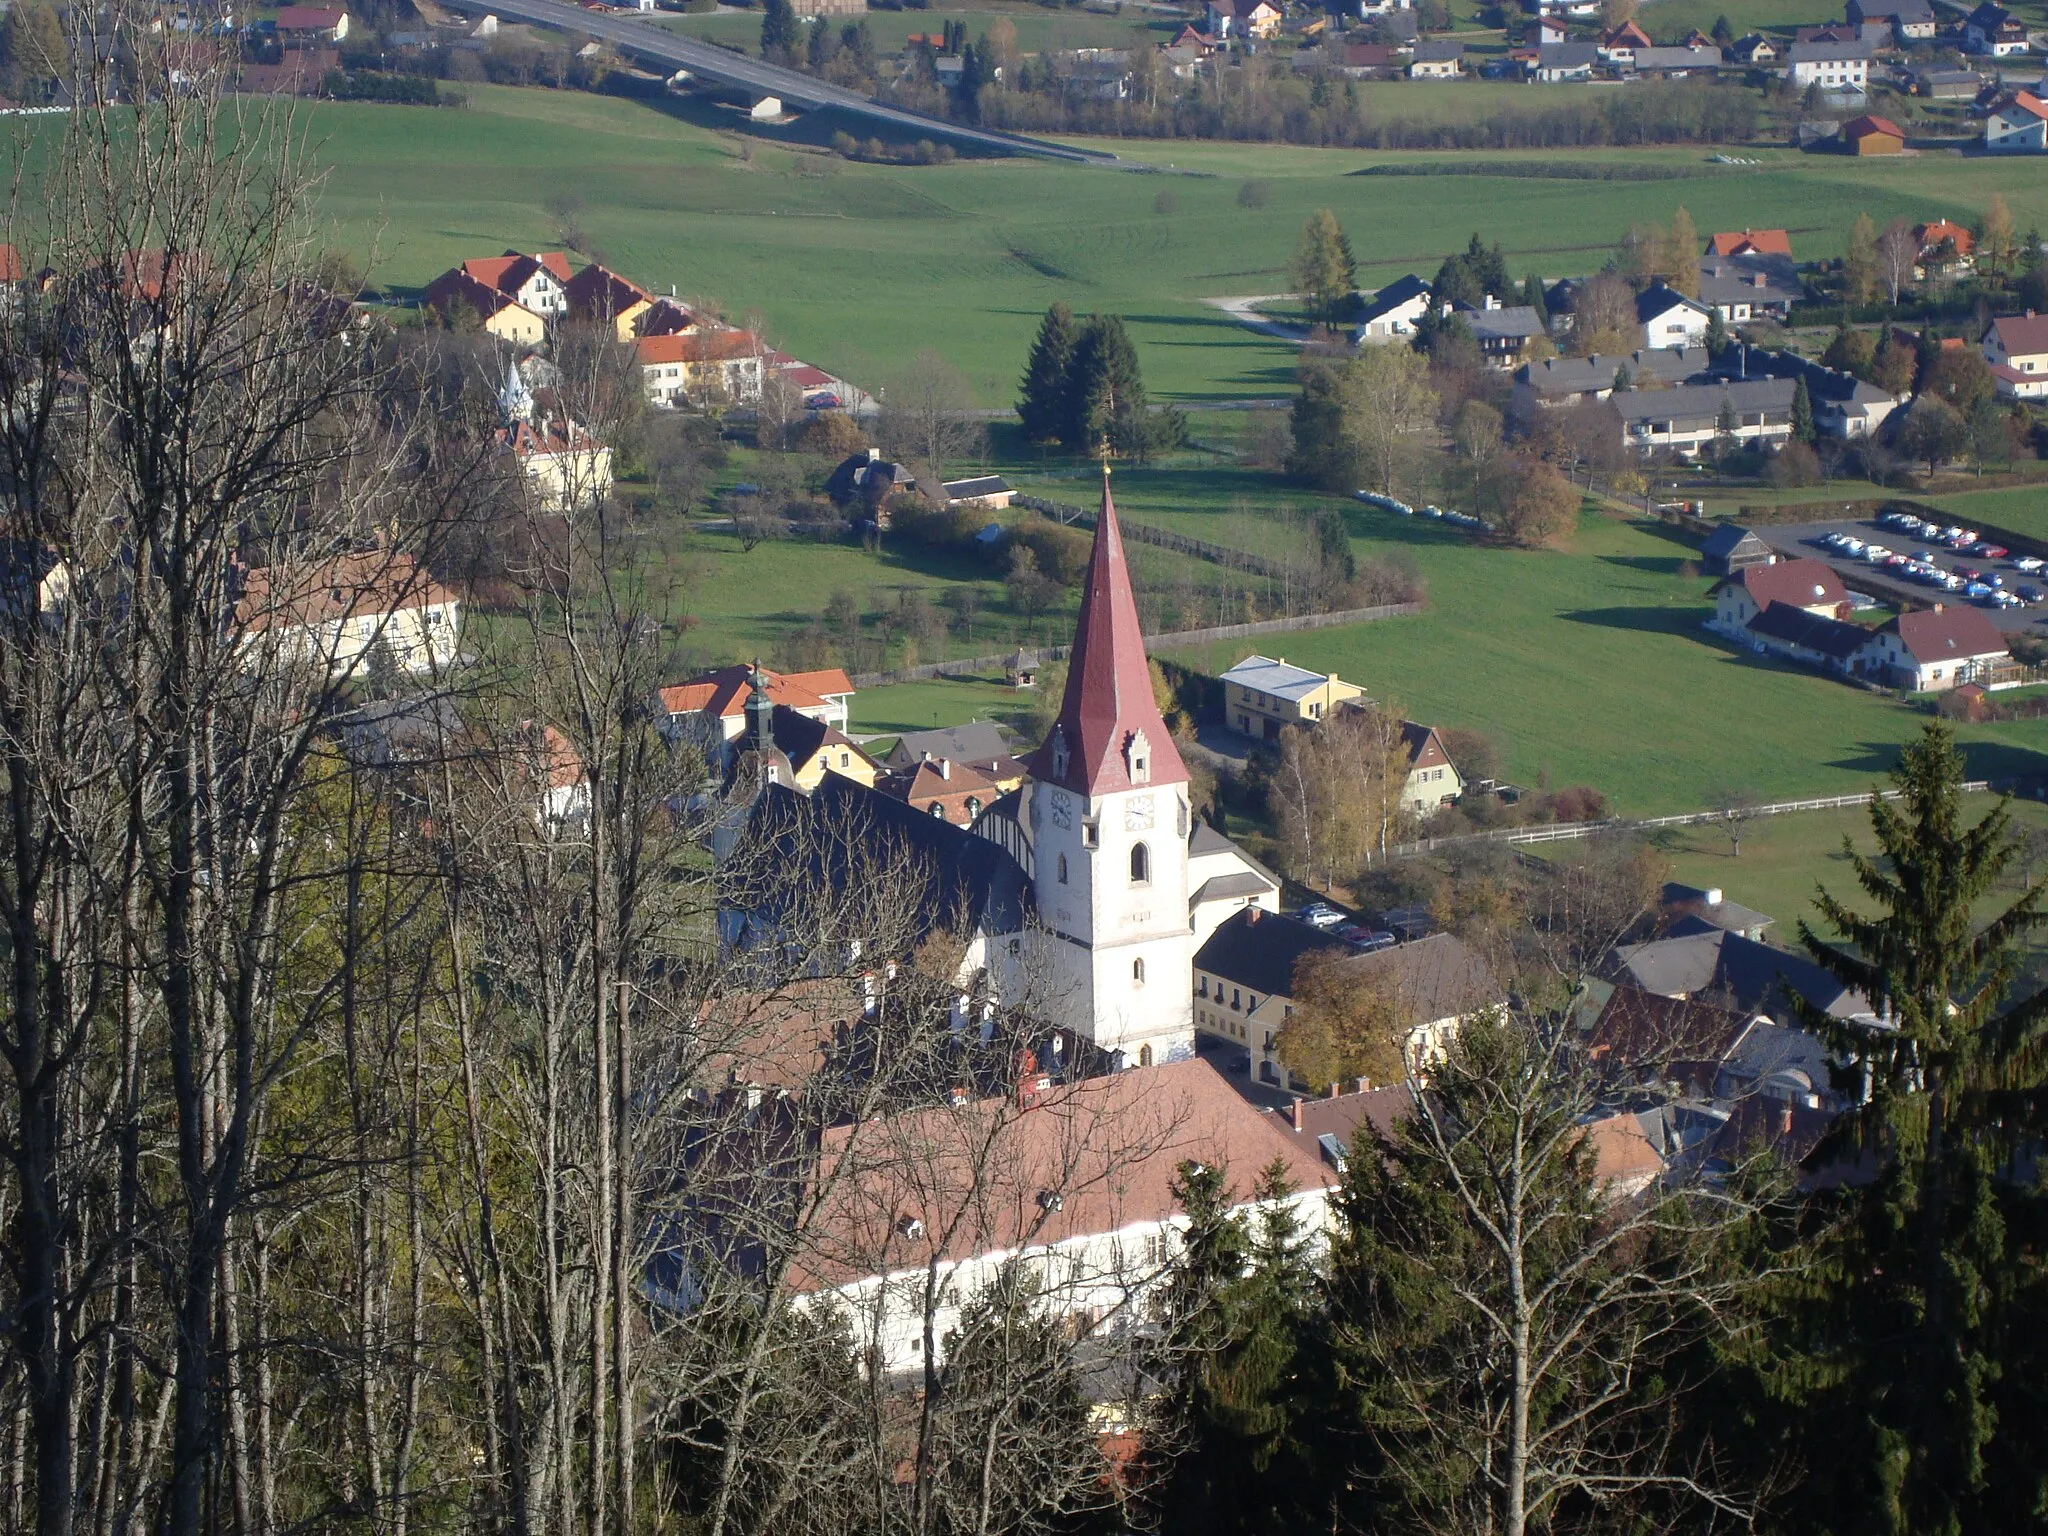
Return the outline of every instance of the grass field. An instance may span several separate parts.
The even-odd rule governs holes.
[[[1173,659],[1214,674],[1255,648],[1346,677],[1432,724],[1476,727],[1495,741],[1518,782],[1592,783],[1626,815],[1698,809],[1720,787],[1745,787],[1767,798],[1793,798],[1866,789],[1927,716],[1898,703],[1727,648],[1702,635],[1707,581],[1682,574],[1694,548],[1658,525],[1590,516],[1568,551],[1527,552],[1484,547],[1440,526],[1339,502],[1347,508],[1358,551],[1411,563],[1427,582],[1429,611],[1420,617],[1173,651]],[[1117,476],[1117,505],[1128,515],[1229,544],[1245,544],[1266,508],[1314,500],[1266,476],[1132,469]],[[1964,727],[1971,774],[1982,777],[2048,771],[2048,722]]]
[[[1962,493],[1931,498],[1931,502],[1958,518],[1987,523],[2035,537],[2048,538],[2048,485]]]
[[[700,127],[668,104],[474,85],[464,112],[332,103],[307,108],[307,122],[328,175],[322,205],[334,242],[376,257],[377,280],[410,289],[463,257],[552,241],[544,203],[558,191],[580,196],[591,241],[618,268],[659,289],[718,300],[732,316],[759,315],[778,345],[863,383],[884,383],[922,348],[935,347],[966,372],[983,404],[1007,404],[1038,317],[1053,300],[1126,315],[1153,391],[1189,403],[1285,393],[1293,382],[1293,350],[1235,324],[1201,302],[1205,296],[1276,291],[1303,219],[1327,205],[1344,221],[1368,284],[1434,265],[1475,230],[1507,247],[1512,270],[1562,274],[1595,266],[1627,225],[1687,206],[1700,228],[1787,224],[1803,257],[1839,251],[1854,215],[1974,218],[1993,189],[2004,192],[2020,225],[2048,224],[2048,177],[2015,175],[2012,165],[1937,154],[1884,163],[1759,150],[1760,168],[1712,168],[1700,150],[1404,156],[1251,144],[1121,141],[1108,146],[1133,159],[1190,173],[1165,181],[1111,170],[1018,160],[917,168],[852,164]],[[1538,88],[1388,84],[1368,88],[1375,111],[1473,111],[1490,90],[1531,103]],[[1545,168],[1603,163],[1655,163],[1686,174],[1678,181],[1614,182],[1546,179]],[[1476,157],[1512,173],[1415,179],[1351,174],[1372,163],[1471,163]],[[1239,204],[1244,180],[1266,184],[1264,206]],[[1154,212],[1157,191],[1172,190],[1173,211]]]

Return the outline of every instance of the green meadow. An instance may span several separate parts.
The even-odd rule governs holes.
[[[1212,296],[1277,292],[1301,222],[1321,206],[1338,212],[1370,284],[1434,265],[1475,231],[1505,246],[1515,272],[1576,273],[1597,265],[1630,222],[1665,218],[1683,202],[1700,228],[1787,225],[1802,257],[1837,253],[1855,215],[1974,218],[1992,191],[2004,192],[2020,225],[2048,224],[2048,180],[1996,162],[1935,153],[1886,164],[1759,149],[1760,167],[1715,167],[1702,150],[1529,152],[1507,155],[1401,154],[1182,141],[1117,141],[1108,148],[1172,175],[1018,160],[917,167],[854,164],[705,127],[666,103],[473,85],[464,111],[321,103],[304,114],[326,176],[322,206],[332,242],[373,258],[376,281],[408,292],[464,256],[551,244],[550,197],[577,196],[590,243],[614,266],[652,287],[715,302],[734,318],[757,316],[777,345],[860,382],[884,383],[928,347],[963,369],[984,406],[1007,405],[1038,317],[1051,302],[1126,315],[1153,391],[1188,404],[1286,393],[1294,376],[1292,349],[1235,324],[1201,301]],[[1367,88],[1375,111],[1467,113],[1495,100],[1533,103],[1538,87],[1391,83]],[[1662,166],[1678,180],[1568,181],[1548,172],[1608,164]],[[1413,177],[1355,174],[1380,164],[1483,168],[1490,174]],[[1261,200],[1239,200],[1245,182],[1260,183]]]

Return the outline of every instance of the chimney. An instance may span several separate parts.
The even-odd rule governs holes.
[[[1722,888],[1708,888],[1704,893],[1704,904],[1711,907],[1716,907],[1723,903],[1724,895]]]
[[[1356,1092],[1361,1094],[1370,1092],[1374,1089],[1372,1081],[1369,1077],[1361,1076],[1356,1079]]]
[[[1027,1047],[1019,1050],[1015,1058],[1017,1070],[1016,1103],[1019,1110],[1028,1110],[1035,1107],[1038,1100],[1040,1077],[1035,1053]]]
[[[1245,909],[1248,924],[1255,924],[1260,920],[1262,909],[1253,904]]]
[[[936,768],[942,780],[949,780],[951,763],[949,758],[941,758],[936,761]]]
[[[1941,601],[1936,601],[1932,606],[1932,612],[1939,614],[1944,611],[1945,606]]]
[[[1784,1136],[1789,1136],[1793,1128],[1793,1104],[1788,1100],[1783,1105],[1779,1119],[1779,1135]]]
[[[1342,1082],[1333,1082],[1327,1086],[1326,1097],[1334,1099],[1340,1096],[1343,1090]]]
[[[1303,1130],[1302,1107],[1302,1101],[1299,1097],[1290,1099],[1288,1111],[1290,1122],[1294,1132],[1299,1133]]]

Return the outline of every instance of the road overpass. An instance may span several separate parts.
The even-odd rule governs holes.
[[[476,15],[488,14],[597,38],[638,59],[662,66],[667,74],[685,70],[691,78],[744,92],[758,102],[771,97],[787,106],[810,110],[832,108],[915,134],[1005,154],[1023,154],[1089,164],[1116,164],[1118,158],[1105,152],[1079,149],[1034,137],[974,127],[894,106],[815,78],[670,31],[637,16],[588,11],[562,0],[443,0],[453,8]]]

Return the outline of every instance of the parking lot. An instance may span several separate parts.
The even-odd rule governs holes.
[[[2016,553],[1986,545],[1975,530],[1959,524],[1952,544],[1948,526],[1933,530],[1888,525],[1877,520],[1845,518],[1835,521],[1756,528],[1757,535],[1784,557],[1818,559],[1835,569],[1850,589],[1892,604],[1968,603],[1984,611],[1995,627],[2017,633],[2037,624],[2048,625],[2048,573]],[[1873,560],[1868,547],[1874,543],[1884,552]],[[1831,537],[1856,542],[1846,546],[1829,543]]]

